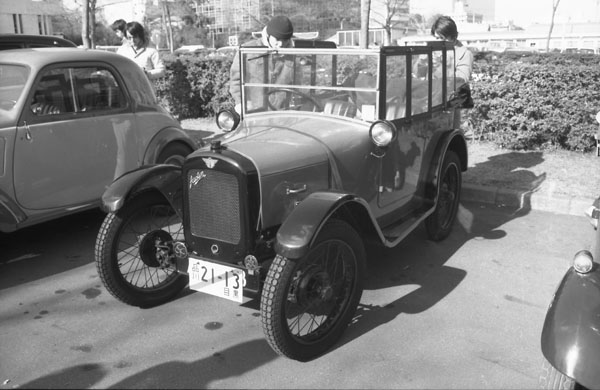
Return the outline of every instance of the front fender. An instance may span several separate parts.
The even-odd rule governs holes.
[[[366,203],[361,199],[353,195],[349,194],[330,192],[314,192],[297,205],[282,224],[277,233],[277,239],[275,245],[275,250],[277,254],[294,259],[299,258],[306,254],[317,234],[328,219],[333,214],[341,207],[350,203],[357,204],[368,212]]]
[[[589,389],[600,385],[600,267],[595,263],[593,271],[587,274],[579,274],[572,267],[567,271],[555,293],[553,300],[547,312],[542,332],[541,343],[542,351],[548,362],[558,370]]]
[[[158,164],[160,165],[145,166],[125,174],[113,182],[104,193],[102,197],[102,209],[106,212],[113,213],[120,209],[128,198],[134,193],[147,189],[154,189],[162,193],[180,216],[182,216],[183,203],[182,182],[182,168],[174,165],[166,164]]]

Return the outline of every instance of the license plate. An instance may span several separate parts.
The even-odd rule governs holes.
[[[188,266],[189,282],[189,288],[193,290],[202,292],[241,303],[243,299],[243,288],[246,283],[244,271],[240,269],[210,262],[195,258],[190,257]]]

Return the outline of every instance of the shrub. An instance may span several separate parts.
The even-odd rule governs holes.
[[[155,86],[156,93],[162,105],[168,109],[179,120],[190,118],[208,117],[216,115],[219,109],[225,104],[233,103],[228,91],[229,70],[231,65],[231,60],[224,58],[208,58],[191,54],[184,54],[180,55],[166,55],[163,59],[166,66],[166,76],[156,81]]]
[[[483,138],[509,149],[562,149],[578,151],[589,151],[596,147],[594,138],[598,125],[594,119],[596,112],[600,111],[600,57],[591,55],[537,54],[527,55],[507,52],[505,55],[491,54],[478,55],[474,64],[473,77],[471,84],[475,107],[464,114],[464,125]]]

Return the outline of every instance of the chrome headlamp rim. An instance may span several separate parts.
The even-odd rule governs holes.
[[[377,147],[384,148],[388,146],[396,139],[397,135],[397,130],[394,124],[387,120],[377,120],[370,126],[369,133],[371,140]]]
[[[581,274],[585,274],[591,272],[594,267],[593,257],[590,251],[586,250],[580,250],[574,255],[572,263],[573,267],[575,271]]]
[[[219,128],[225,132],[229,132],[236,129],[240,122],[240,115],[233,109],[226,108],[219,111],[216,117],[216,123]]]

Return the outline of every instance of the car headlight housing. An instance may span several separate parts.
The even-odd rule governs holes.
[[[587,250],[581,250],[574,255],[573,262],[573,268],[579,273],[584,274],[588,273],[592,270],[594,263],[592,254]]]
[[[231,109],[223,109],[218,113],[216,119],[217,125],[222,131],[229,132],[233,130],[238,126],[240,121],[240,117],[238,113]]]
[[[377,121],[372,124],[370,130],[370,136],[372,141],[377,147],[384,148],[393,142],[396,138],[397,134],[397,130],[393,123],[383,120],[381,121]]]

